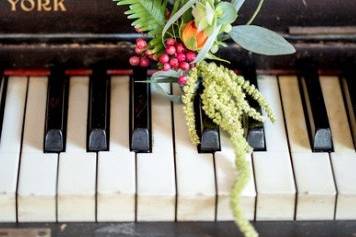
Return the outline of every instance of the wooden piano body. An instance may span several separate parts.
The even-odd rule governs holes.
[[[109,0],[2,0],[0,7],[0,236],[238,236],[238,230],[234,227],[228,203],[228,195],[234,175],[232,153],[222,133],[219,138],[221,149],[208,153],[199,153],[197,148],[189,145],[180,106],[164,101],[148,88],[144,93],[149,101],[148,121],[150,139],[148,153],[133,152],[131,132],[135,115],[135,89],[129,79],[141,76],[129,67],[128,59],[133,50],[132,42],[140,35],[134,32],[121,9]],[[232,62],[230,67],[247,77],[254,79],[276,112],[278,119],[277,124],[262,124],[264,148],[255,150],[249,158],[253,177],[242,198],[246,214],[263,236],[353,236],[356,231],[356,176],[355,127],[356,3],[352,1],[312,0],[268,0],[255,23],[280,32],[297,48],[297,54],[288,56],[268,57],[251,54],[231,43],[218,53]],[[47,131],[50,94],[56,94],[55,84],[63,97],[62,103],[67,105],[62,108],[64,152],[44,153]],[[106,151],[88,152],[91,122],[95,113],[105,113],[108,145]],[[94,103],[93,97],[103,95],[94,90],[102,77],[108,83],[103,110]],[[246,1],[237,23],[245,23],[257,5],[258,1]],[[57,82],[66,78],[67,88]],[[21,234],[22,228],[45,228],[41,229],[27,229]],[[57,74],[57,68],[62,69],[62,74]],[[166,121],[169,127],[161,126]]]

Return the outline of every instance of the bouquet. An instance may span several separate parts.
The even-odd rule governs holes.
[[[167,98],[176,102],[182,102],[191,141],[194,145],[200,143],[195,126],[194,101],[199,85],[203,86],[201,97],[203,109],[209,118],[228,134],[236,155],[235,164],[237,171],[237,177],[231,192],[231,206],[236,223],[246,237],[259,236],[253,227],[244,216],[239,204],[240,195],[250,177],[248,166],[245,156],[252,150],[244,137],[244,125],[243,120],[249,117],[261,122],[265,120],[262,114],[250,106],[245,97],[250,97],[258,102],[271,121],[275,120],[274,114],[267,102],[256,88],[233,71],[214,62],[220,62],[229,63],[216,55],[220,48],[227,46],[226,41],[232,40],[241,47],[251,52],[266,55],[282,55],[295,53],[295,49],[279,34],[259,26],[251,25],[263,5],[263,0],[261,0],[256,10],[246,25],[233,25],[245,0],[233,0],[229,1],[215,0],[178,0],[174,1],[160,0],[114,0],[119,5],[129,5],[129,10],[125,12],[138,32],[145,33],[148,39],[140,38],[136,40],[135,54],[129,59],[131,66],[142,67],[147,67],[154,62],[159,70],[151,76],[150,83],[155,83],[157,87],[162,83],[178,83],[181,88],[181,95],[164,94]]]

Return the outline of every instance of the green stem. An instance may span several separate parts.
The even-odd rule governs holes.
[[[265,0],[260,0],[259,4],[257,8],[254,13],[250,19],[247,23],[247,25],[253,24],[252,23],[255,19],[260,11],[263,5],[264,1]]]

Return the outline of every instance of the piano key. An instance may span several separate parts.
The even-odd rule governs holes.
[[[230,221],[234,219],[231,209],[230,202],[230,198],[231,188],[233,185],[236,177],[235,158],[235,154],[233,149],[227,136],[225,133],[221,133],[221,152],[216,152],[215,155],[216,179],[217,181],[217,221]],[[252,168],[252,163],[251,154],[247,154],[246,158],[249,164],[250,168],[251,177],[249,182],[246,186],[241,195],[241,207],[244,212],[245,216],[250,220],[254,220],[255,216],[256,193],[254,176],[254,172]]]
[[[308,67],[302,69],[301,74],[301,79],[300,81],[302,94],[303,104],[305,108],[304,110],[307,116],[306,118],[308,125],[309,136],[312,143],[312,147],[313,151],[318,152],[328,152],[332,151],[333,147],[331,134],[330,127],[324,102],[320,86],[319,77],[317,72],[314,68]]]
[[[5,106],[3,123],[3,127],[0,144],[0,214],[0,222],[16,222],[16,191],[18,172],[18,167],[21,145],[21,141],[23,124],[23,120],[25,109],[27,86],[28,81],[26,77],[10,77],[8,82],[7,95]]]
[[[43,153],[43,148],[45,125],[46,103],[48,78],[36,77],[29,78],[28,95],[23,136],[21,159],[19,171],[18,192],[18,222],[56,222],[56,195],[57,173],[58,154],[53,154]]]
[[[108,150],[109,144],[109,117],[108,113],[109,109],[109,98],[110,82],[109,77],[106,73],[106,69],[102,67],[98,67],[93,70],[93,74],[90,79],[89,110],[88,138],[87,145],[88,143],[88,148],[87,148],[89,152],[95,152]]]
[[[214,163],[213,155],[209,153],[204,154],[198,152],[195,146],[191,144],[186,126],[185,118],[182,106],[183,105],[175,104],[173,105],[174,117],[175,145],[176,159],[177,191],[177,221],[192,221],[196,220],[203,221],[213,221],[215,218],[215,203],[216,199]],[[178,94],[179,88],[175,85],[174,90],[175,94]]]
[[[281,96],[284,109],[290,147],[297,189],[296,220],[332,220],[334,216],[334,212],[336,196],[336,192],[331,165],[328,153],[323,152],[313,153],[308,137],[307,128],[297,76],[281,76],[279,82],[280,82]]]
[[[99,152],[98,158],[97,203],[97,220],[101,222],[118,221],[135,221],[135,205],[136,183],[135,153],[130,151],[129,135],[128,131],[129,119],[129,110],[129,77],[113,77],[111,80],[111,101],[110,118],[111,122],[110,129],[110,151]]]
[[[345,97],[345,102],[346,104],[349,117],[350,124],[351,130],[352,128],[353,140],[356,147],[356,81],[355,83],[356,73],[352,71],[347,73],[346,73],[344,78],[342,80],[342,84]]]
[[[8,78],[0,75],[0,143],[1,141],[1,136],[3,124],[4,114],[6,98],[7,86],[8,82]]]
[[[251,118],[249,118],[249,127],[247,136],[247,140],[250,145],[254,150],[255,151],[266,151],[265,136],[263,123],[255,120]],[[244,78],[257,88],[258,88],[256,70],[254,66],[250,66],[242,69],[242,74]],[[250,98],[252,97],[248,97],[248,101],[250,105],[258,111],[261,112],[261,110],[260,105],[254,100]]]
[[[131,83],[132,87],[131,92],[131,103],[132,107],[131,112],[132,112],[131,129],[131,149],[136,152],[142,152],[144,153],[151,152],[152,148],[151,131],[151,105],[150,84],[146,83],[142,83],[138,82],[147,80],[147,69],[136,68],[134,69],[133,80]]]
[[[154,84],[151,88],[152,96],[152,137],[153,141],[152,153],[137,153],[137,221],[175,221],[175,216],[176,186],[175,177],[174,155],[173,144],[172,117],[172,106],[170,102],[156,91]],[[170,93],[170,87],[168,83],[161,86],[168,93]],[[194,157],[189,158],[194,159]]]
[[[96,208],[95,204],[96,184],[96,165],[97,161],[95,153],[87,153],[86,144],[86,135],[87,129],[89,78],[85,77],[71,77],[70,81],[69,93],[68,112],[67,139],[66,149],[66,153],[60,153],[59,163],[58,186],[58,221],[62,222],[67,221],[95,221],[95,212]]]
[[[321,86],[330,122],[331,130],[333,135],[334,147],[334,152],[331,153],[331,158],[338,195],[337,193],[336,212],[335,217],[337,220],[352,219],[356,219],[356,187],[355,183],[356,179],[356,154],[353,143],[344,102],[343,100],[339,78],[331,76],[324,76],[320,78]]]
[[[44,146],[44,152],[53,153],[64,152],[65,148],[66,130],[68,99],[68,89],[69,84],[68,77],[64,74],[64,69],[57,67],[52,70],[49,79],[46,115],[45,139]]]
[[[199,152],[205,153],[214,152],[221,150],[219,130],[218,126],[208,117],[202,107],[202,104],[200,96],[201,93],[203,88],[200,88],[197,92],[197,97],[196,95],[194,103],[195,109],[196,127],[198,134],[200,138],[200,143],[198,147]]]
[[[287,137],[284,121],[283,109],[281,103],[278,83],[278,79],[273,76],[259,76],[257,82],[261,92],[270,105],[276,117],[275,124],[267,120],[264,125],[266,140],[266,151],[257,152],[253,152],[253,161],[255,173],[257,194],[256,216],[256,220],[293,220],[295,207],[295,195],[296,193],[292,167],[291,163]]]

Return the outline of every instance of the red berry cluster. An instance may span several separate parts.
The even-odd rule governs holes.
[[[130,64],[133,66],[148,67],[150,63],[150,59],[154,59],[154,55],[148,50],[148,45],[146,41],[144,39],[140,38],[136,40],[136,44],[135,51],[136,55],[131,57],[129,60]]]
[[[191,67],[190,63],[192,63],[196,58],[196,54],[193,52],[187,49],[181,42],[177,42],[174,38],[170,38],[166,40],[165,45],[165,53],[163,53],[159,58],[159,62],[161,63],[163,71],[167,71],[171,69],[177,70],[180,69],[184,71],[188,71]]]

